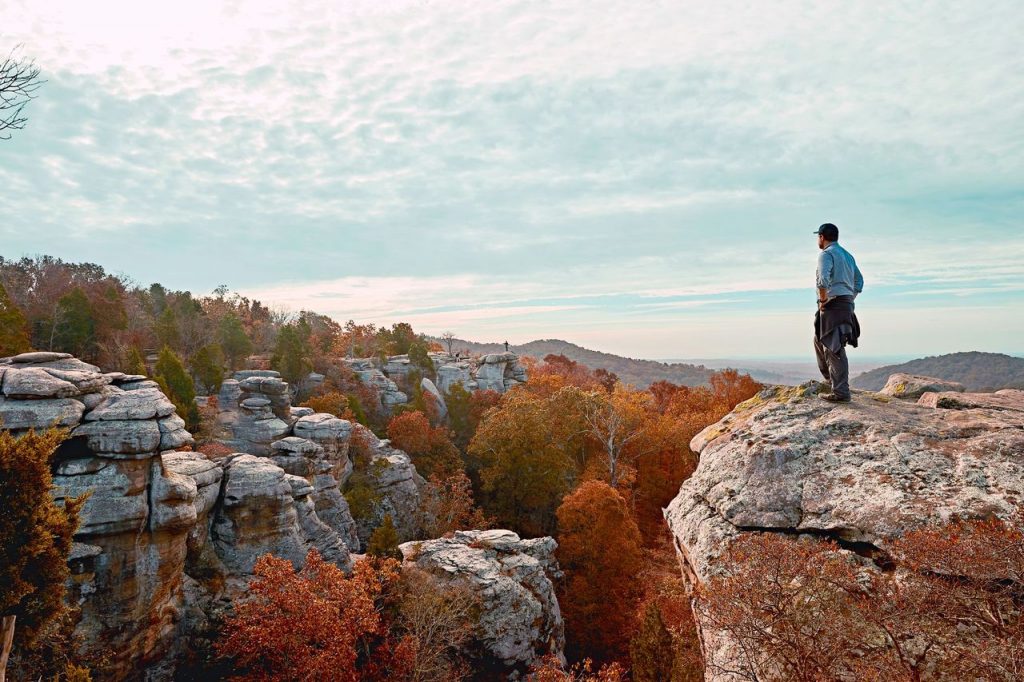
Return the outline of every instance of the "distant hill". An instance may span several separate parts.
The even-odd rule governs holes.
[[[665,380],[673,383],[691,386],[706,384],[714,371],[703,366],[681,363],[667,363],[650,360],[634,359],[588,349],[557,338],[532,341],[521,345],[510,345],[510,350],[522,356],[530,356],[540,360],[549,354],[561,354],[592,369],[604,369],[615,374],[624,382],[640,388],[645,388],[656,381]],[[504,352],[504,343],[481,343],[457,339],[452,344],[453,350],[467,350],[475,354]]]
[[[856,388],[878,391],[882,388],[891,374],[902,372],[928,376],[962,383],[969,391],[997,390],[1003,388],[1024,388],[1024,358],[996,353],[987,353],[973,351],[922,358],[899,364],[880,367],[861,374],[852,379],[851,385]]]

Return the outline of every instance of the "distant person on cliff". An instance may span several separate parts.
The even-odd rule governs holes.
[[[850,402],[849,367],[846,351],[847,344],[857,348],[860,331],[860,326],[854,311],[854,299],[863,290],[864,280],[853,256],[838,244],[839,230],[834,224],[824,223],[815,233],[818,237],[819,255],[816,276],[818,300],[818,310],[815,316],[815,329],[814,344],[818,366],[822,375],[831,386],[831,391],[820,396],[824,400],[841,403]]]

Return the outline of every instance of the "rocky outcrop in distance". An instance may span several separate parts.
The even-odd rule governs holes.
[[[880,569],[890,563],[888,553],[892,542],[910,530],[935,523],[996,517],[1007,518],[1020,509],[1024,495],[1024,391],[1010,390],[979,394],[956,391],[926,392],[917,399],[897,399],[885,394],[855,392],[852,403],[837,405],[816,398],[820,386],[814,382],[799,387],[769,387],[693,438],[691,448],[700,454],[700,464],[665,511],[685,579],[693,586],[728,571],[725,559],[730,543],[749,533],[780,533],[832,539],[870,568]],[[727,653],[729,644],[700,627],[704,648]],[[732,680],[709,670],[706,680]]]
[[[513,386],[526,382],[528,378],[526,368],[519,363],[519,356],[513,352],[487,354],[474,357],[462,357],[441,352],[428,353],[437,381],[425,377],[421,379],[420,388],[434,396],[443,412],[445,408],[444,397],[456,383],[460,383],[464,389],[471,392],[489,390],[503,393]],[[383,363],[373,358],[345,359],[345,364],[359,377],[360,381],[375,390],[379,403],[378,407],[386,413],[409,401],[409,395],[398,386],[410,386],[410,376],[419,370],[406,354],[388,357]]]
[[[53,457],[54,497],[59,500],[89,492],[69,563],[73,574],[68,595],[77,612],[76,634],[87,653],[101,654],[107,661],[93,672],[94,680],[171,680],[181,656],[194,654],[192,641],[211,635],[210,623],[221,618],[244,593],[256,559],[267,552],[300,565],[310,548],[345,570],[385,515],[391,515],[401,536],[413,537],[423,482],[408,455],[360,426],[334,416],[291,406],[290,389],[275,371],[241,371],[225,382],[218,399],[218,435],[235,453],[214,459],[186,450],[194,441],[169,399],[147,377],[106,371],[62,353],[28,353],[0,360],[0,427],[15,433],[61,425],[71,433]],[[561,655],[565,635],[550,580],[558,575],[553,539],[521,540],[509,531],[488,531],[479,536],[461,533],[455,539],[424,542],[422,567],[433,571],[430,556],[445,556],[443,574],[474,579],[490,607],[479,626],[479,648],[499,666],[518,671],[548,651]],[[356,434],[369,462],[359,481],[370,490],[371,507],[356,521],[342,492],[354,473],[350,450]],[[464,550],[441,551],[453,543]]]

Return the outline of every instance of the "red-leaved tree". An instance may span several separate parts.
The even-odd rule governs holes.
[[[338,567],[324,561],[315,550],[310,550],[302,569],[297,572],[289,561],[268,555],[261,556],[254,568],[255,578],[249,588],[249,599],[237,605],[235,614],[225,624],[226,637],[216,645],[220,653],[231,658],[244,680],[332,680],[355,682],[366,678],[357,663],[361,652],[387,634],[387,626],[378,609],[378,599],[398,579],[399,569],[396,561],[362,561],[357,563],[352,576],[348,578]],[[375,658],[389,659],[391,654],[377,647]],[[388,668],[372,661],[366,665],[372,668]]]

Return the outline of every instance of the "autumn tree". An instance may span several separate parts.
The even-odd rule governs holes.
[[[417,511],[418,536],[423,539],[438,538],[456,530],[482,530],[492,527],[492,522],[474,503],[471,481],[463,472],[459,471],[445,478],[435,475],[430,477],[422,493]]]
[[[65,585],[70,577],[67,561],[85,497],[66,498],[61,505],[53,499],[50,459],[57,446],[67,437],[67,430],[55,429],[42,432],[29,431],[17,439],[10,431],[0,431],[0,682],[5,679],[7,662],[13,646],[30,647],[44,627],[64,612]]]
[[[557,656],[550,655],[545,657],[537,664],[533,666],[527,677],[528,682],[625,682],[627,678],[625,669],[617,662],[601,666],[596,672],[592,660],[586,659],[565,669]]]
[[[700,641],[690,602],[690,591],[680,573],[678,560],[667,533],[662,533],[653,547],[645,552],[645,568],[636,580],[642,585],[643,594],[637,608],[637,626],[630,636],[629,651],[629,670],[633,682],[702,682],[704,666]]]
[[[418,473],[427,478],[436,475],[445,477],[463,470],[458,450],[450,439],[446,427],[433,427],[425,414],[417,410],[400,414],[392,418],[387,427],[387,434],[393,446],[409,454]]]
[[[160,353],[154,369],[154,378],[159,384],[162,390],[172,402],[180,416],[185,420],[187,428],[191,431],[197,431],[200,424],[200,415],[195,400],[195,391],[194,382],[176,353],[165,345]]]
[[[636,604],[640,593],[636,578],[643,565],[640,534],[625,501],[615,489],[602,481],[592,480],[583,483],[571,494],[566,497],[557,511],[559,544],[556,556],[567,577],[558,597],[567,626],[567,650],[577,660],[587,657],[603,662],[621,660],[626,657],[630,633],[634,630]]]
[[[327,413],[351,421],[357,421],[365,424],[365,414],[361,420],[358,415],[361,408],[356,397],[335,391],[330,391],[308,397],[300,406],[312,408],[316,413]]]
[[[558,413],[552,410],[549,400],[539,399],[525,391],[513,390],[504,396],[499,406],[487,412],[468,448],[469,456],[479,462],[483,508],[501,527],[510,528],[526,535],[541,535],[552,531],[555,524],[554,512],[564,494],[570,490],[577,476],[571,439],[564,431]]]
[[[242,366],[243,360],[253,351],[253,345],[246,332],[238,316],[234,313],[228,313],[222,319],[219,326],[219,340],[221,348],[227,360],[230,369],[235,370]]]
[[[468,586],[457,583],[443,583],[425,571],[413,567],[403,570],[395,624],[396,634],[407,643],[411,654],[411,664],[408,668],[407,682],[456,682],[467,677],[471,673],[463,654],[463,647],[473,638],[481,607],[479,598]]]
[[[302,569],[297,572],[289,561],[268,555],[261,556],[254,566],[254,578],[248,589],[248,599],[236,605],[235,612],[225,623],[225,637],[216,645],[221,654],[231,658],[244,679],[269,682],[286,679],[312,682],[329,679],[344,682],[357,682],[364,679],[358,665],[360,653],[368,650],[373,640],[386,634],[386,622],[382,619],[377,601],[398,579],[398,562],[361,561],[357,563],[350,579],[334,565],[324,561],[315,550],[310,550]],[[371,650],[375,656],[387,657],[387,651]]]
[[[1024,675],[1024,620],[1018,607],[1024,595],[1024,524],[1020,514],[1009,521],[975,521],[911,532],[893,545],[894,571],[869,570],[834,543],[769,534],[744,536],[730,546],[727,556],[729,572],[700,586],[695,604],[703,629],[727,637],[733,645],[730,653],[711,647],[708,666],[716,672],[729,671],[746,679],[779,680],[865,679],[916,682],[923,679],[982,679],[995,682],[1018,680]]]
[[[13,303],[2,283],[0,283],[0,357],[16,355],[27,351],[31,348],[28,325],[26,320],[20,309]]]
[[[343,356],[351,358],[366,357],[375,357],[379,354],[381,341],[380,330],[373,324],[360,325],[350,319],[342,328],[341,332],[335,341],[334,351]]]

